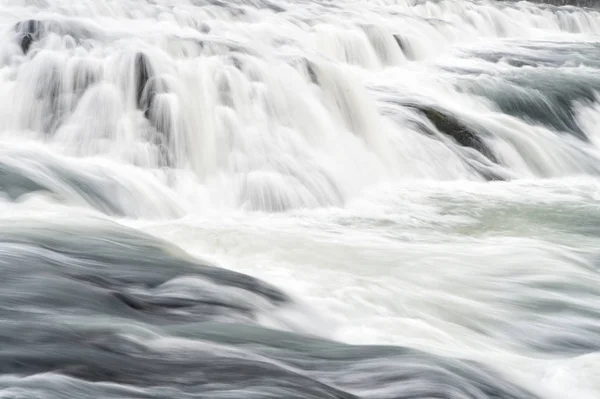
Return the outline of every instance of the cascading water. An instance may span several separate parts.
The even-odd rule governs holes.
[[[600,398],[600,132],[600,13],[591,1],[395,0],[146,0],[142,1],[0,0],[0,321],[0,398],[134,397],[139,398]]]

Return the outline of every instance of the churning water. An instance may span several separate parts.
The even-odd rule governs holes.
[[[367,399],[418,398],[600,398],[600,14],[593,1],[520,2],[479,0],[0,0],[0,398],[363,398]]]

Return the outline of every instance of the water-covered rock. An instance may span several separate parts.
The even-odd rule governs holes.
[[[502,378],[490,369],[468,361],[441,357],[406,348],[378,346],[354,346],[303,335],[263,328],[258,317],[291,304],[291,299],[281,290],[255,278],[211,265],[191,257],[177,248],[145,234],[115,224],[89,220],[63,223],[23,220],[0,221],[0,340],[0,388],[33,390],[43,396],[62,397],[83,392],[100,397],[256,398],[391,399],[423,397],[531,399],[534,395]]]

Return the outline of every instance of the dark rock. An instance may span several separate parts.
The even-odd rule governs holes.
[[[98,33],[85,24],[77,21],[55,21],[49,20],[45,21],[35,20],[32,19],[18,22],[14,27],[14,30],[17,34],[17,40],[24,54],[28,53],[33,43],[42,39],[49,33],[54,33],[63,36],[71,36],[76,43],[81,43],[83,40],[98,36]]]
[[[149,101],[148,96],[144,96],[145,89],[150,77],[155,76],[153,71],[149,60],[147,56],[143,53],[137,53],[135,59],[135,66],[134,77],[136,84],[136,96],[137,100],[138,108],[144,110],[148,108],[150,104],[150,99]]]
[[[39,40],[42,34],[43,30],[43,25],[40,21],[34,20],[29,20],[18,22],[15,26],[15,31],[17,32],[19,44],[24,54],[27,54],[33,42]]]
[[[24,54],[28,53],[30,47],[34,40],[32,35],[28,33],[22,36],[20,40],[20,46]]]
[[[168,86],[163,78],[156,76],[156,72],[152,66],[148,56],[143,53],[138,53],[135,58],[134,73],[137,107],[143,112],[144,116],[155,130],[155,134],[152,140],[154,145],[158,147],[161,155],[160,158],[161,166],[173,166],[173,161],[171,151],[171,141],[173,121],[172,120],[172,111],[169,103],[159,96],[169,92]]]
[[[308,75],[312,83],[319,85],[319,81],[316,69],[311,62],[307,60],[306,63],[306,67]]]
[[[407,39],[398,34],[394,34],[393,36],[398,45],[405,56],[408,60],[414,60],[415,58],[415,54],[410,44]]]
[[[439,132],[453,138],[459,144],[464,147],[472,148],[476,150],[493,162],[497,163],[497,159],[492,150],[488,148],[484,142],[476,132],[461,122],[455,117],[438,109],[421,105],[410,105],[426,116]]]

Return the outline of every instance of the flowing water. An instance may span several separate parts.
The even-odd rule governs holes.
[[[593,1],[340,0],[0,0],[0,397],[5,398],[583,398],[600,398],[600,16]]]

